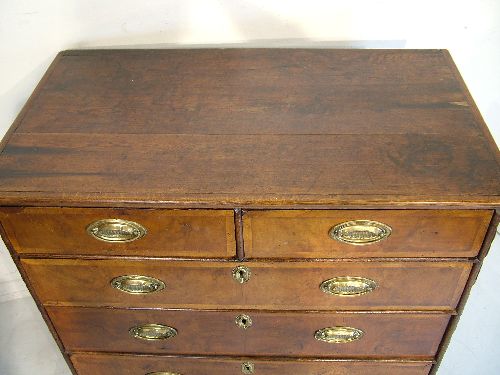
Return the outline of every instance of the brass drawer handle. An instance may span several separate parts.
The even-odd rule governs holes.
[[[236,316],[235,322],[238,327],[246,330],[247,329],[251,327],[253,323],[251,318],[247,315],[243,314]]]
[[[88,225],[86,229],[87,233],[97,239],[105,242],[109,242],[113,243],[118,242],[132,242],[146,235],[147,231],[143,226],[135,222],[119,219],[105,219],[96,221]]]
[[[111,282],[112,287],[129,294],[147,294],[156,292],[161,290],[165,288],[165,283],[158,279],[151,277],[140,275],[125,275],[114,278]]]
[[[323,281],[320,285],[320,289],[325,293],[334,295],[339,296],[357,296],[369,293],[376,289],[378,285],[375,281],[367,278],[361,277],[344,276],[342,277],[337,277]]]
[[[355,245],[366,245],[375,243],[383,240],[390,236],[392,232],[392,228],[386,224],[375,221],[367,220],[355,220],[353,221],[344,222],[336,225],[329,230],[329,236],[333,239],[345,243]]]
[[[232,270],[232,275],[234,280],[242,284],[248,282],[251,276],[251,272],[250,268],[241,265],[236,267]]]
[[[250,362],[244,362],[243,364],[242,362],[241,369],[243,374],[254,374],[255,368],[254,364]]]
[[[364,334],[362,330],[356,328],[350,327],[328,327],[316,331],[314,336],[318,341],[322,341],[328,343],[347,343],[361,339]]]
[[[181,375],[183,374],[171,372],[151,372],[146,374],[147,375]]]
[[[177,330],[172,327],[160,324],[144,324],[133,327],[129,330],[129,334],[133,337],[138,339],[147,340],[166,340],[175,337],[177,334]]]

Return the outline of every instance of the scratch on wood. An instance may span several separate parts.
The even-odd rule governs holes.
[[[458,106],[469,107],[469,104],[467,102],[463,101],[460,101],[456,102],[449,102],[449,104]]]

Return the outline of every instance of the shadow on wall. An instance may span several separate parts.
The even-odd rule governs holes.
[[[189,44],[167,43],[160,43],[122,44],[122,38],[117,38],[116,44],[106,38],[106,41],[111,44],[103,44],[96,42],[90,45],[86,43],[80,44],[74,48],[83,49],[169,49],[178,48],[182,49],[197,48],[312,48],[336,48],[347,49],[351,48],[366,49],[374,48],[375,49],[401,49],[406,47],[406,40],[356,40],[334,41],[319,41],[302,38],[272,39],[257,39],[231,43],[217,43],[201,44],[197,43]]]
[[[203,9],[199,9],[192,1],[187,1],[170,4],[163,14],[151,21],[151,9],[144,7],[136,9],[133,18],[124,21],[116,19],[110,21],[120,23],[121,34],[114,36],[93,37],[74,43],[72,48],[260,48],[364,48],[405,48],[407,40],[325,40],[311,39],[302,25],[298,22],[279,14],[275,14],[257,5],[246,1],[224,0],[218,2],[218,16],[211,20],[209,14],[203,14]],[[229,42],[201,43],[188,41],[194,40],[203,27],[200,23],[199,15],[203,16],[204,27],[211,27],[215,30],[219,30],[225,26],[219,23],[229,24],[232,35]],[[332,31],[339,27],[345,36],[348,28],[353,24],[347,14],[333,13],[329,15]],[[150,19],[152,31],[147,32],[131,32],[131,20]],[[92,24],[93,29],[81,35],[95,35],[96,24]],[[74,9],[77,13],[88,11],[88,8]],[[109,19],[102,19],[102,23],[108,23]],[[102,24],[102,29],[106,31],[106,24]],[[189,35],[194,31],[195,35]]]
[[[19,78],[17,82],[12,86],[8,87],[4,86],[0,95],[0,140],[3,136],[3,135],[11,125],[13,121],[25,103],[29,95],[33,90],[35,85],[40,79],[54,58],[56,53],[51,51],[47,51],[47,55],[37,61],[37,65],[29,72],[24,72],[24,76]],[[0,284],[2,280],[2,275],[0,275]],[[0,253],[3,251],[0,247]]]

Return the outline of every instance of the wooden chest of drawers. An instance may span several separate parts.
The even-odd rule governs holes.
[[[59,54],[4,140],[0,157],[0,219],[2,236],[72,371],[80,375],[192,375],[196,374],[423,375],[436,370],[498,225],[499,189],[498,150],[446,50],[213,50],[157,50],[67,51]]]

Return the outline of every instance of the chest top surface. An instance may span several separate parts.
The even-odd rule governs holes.
[[[495,207],[500,204],[498,150],[447,51],[432,50],[186,49],[182,50],[83,50],[60,53],[5,138],[0,158],[0,205],[143,205],[203,207],[249,206],[348,207],[439,206]]]

